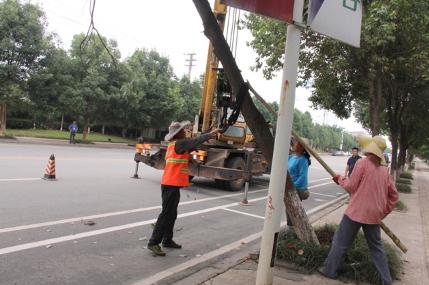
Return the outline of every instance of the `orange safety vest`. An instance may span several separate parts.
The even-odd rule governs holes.
[[[166,162],[164,172],[162,178],[161,184],[164,185],[176,186],[181,187],[185,187],[189,186],[189,170],[188,165],[190,156],[188,150],[181,154],[176,153],[175,148],[175,142],[171,142],[168,146],[167,151],[165,157]]]

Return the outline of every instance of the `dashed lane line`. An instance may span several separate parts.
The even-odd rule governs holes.
[[[130,214],[141,212],[154,210],[163,208],[160,205],[156,206],[127,210],[108,213],[78,217],[66,219],[59,220],[25,225],[5,228],[0,229],[0,233],[4,233],[17,231],[37,228],[42,227],[62,224],[67,223],[79,222],[79,221],[92,219],[103,218],[121,215]],[[197,200],[188,201],[180,202],[179,206],[185,205],[204,202],[233,197],[240,196],[244,193],[236,193],[234,194],[229,194],[220,196],[205,198]],[[258,193],[263,192],[268,190],[266,188],[257,190],[251,191],[248,193]],[[326,183],[308,187],[311,189],[317,187],[326,185],[331,183]],[[30,179],[35,179],[34,177]],[[319,180],[309,182],[314,182]]]
[[[262,219],[263,219],[264,221],[265,217],[249,213],[236,210],[235,210],[228,208],[224,208],[221,210],[223,210],[244,215],[257,218]]]
[[[59,220],[39,223],[19,226],[0,229],[0,233],[12,232],[17,231],[37,228],[42,227],[62,224],[67,223],[78,222],[84,220],[88,220],[93,219],[110,217],[115,216],[135,213],[153,210],[160,209],[163,207],[159,205],[157,206],[147,207],[121,211],[92,215]],[[205,198],[197,200],[187,201],[179,203],[180,206],[210,201],[232,197],[244,195],[241,193],[237,193],[235,194],[231,194],[213,197]],[[263,189],[259,190],[249,191],[250,194],[263,192],[267,191],[267,189]]]
[[[0,248],[0,255],[3,255],[16,252],[35,248],[43,246],[51,245],[68,241],[75,240],[98,235],[114,232],[146,225],[156,222],[156,219],[147,220],[139,222],[131,223],[123,225],[110,227],[102,229],[59,237],[33,242],[2,248]],[[241,204],[238,202],[228,204],[195,211],[189,212],[178,215],[178,219],[179,218],[187,217],[223,209],[223,208],[236,206]],[[266,196],[262,197],[249,200],[249,202],[254,202],[266,199]]]
[[[0,248],[0,255],[3,255],[20,251],[64,242],[88,237],[104,234],[137,227],[147,225],[156,222],[156,219],[149,220],[122,225],[110,227],[93,231],[85,232],[77,234],[68,235],[60,237],[49,239],[33,242],[2,248]],[[223,209],[240,205],[240,201],[232,203],[200,210],[184,213],[177,216],[180,218],[191,216]],[[258,201],[266,199],[266,196],[262,196],[264,197],[255,198],[248,201],[249,203]],[[315,208],[316,209],[324,205],[322,205]],[[334,201],[340,199],[341,197],[334,200]],[[311,209],[308,213],[311,213]],[[327,202],[332,203],[333,201]],[[324,184],[319,185],[323,186]]]

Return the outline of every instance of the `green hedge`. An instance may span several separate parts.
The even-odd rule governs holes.
[[[411,193],[412,191],[412,190],[411,186],[406,184],[396,183],[396,187],[399,192],[404,193]]]
[[[405,172],[400,174],[400,178],[413,179],[413,177],[412,173],[408,172]]]
[[[283,231],[280,233],[277,251],[277,258],[287,261],[307,270],[312,271],[323,265],[326,258],[329,252],[330,245],[337,226],[333,225],[326,225],[321,227],[315,228],[315,231],[321,246],[300,241],[293,231]],[[348,280],[352,280],[357,283],[362,282],[368,282],[371,284],[382,284],[379,274],[372,262],[366,241],[362,231],[359,231],[357,237],[346,255],[344,268],[339,273],[339,279]],[[399,253],[388,243],[384,242],[383,243],[392,277],[394,279],[400,276],[402,265]]]

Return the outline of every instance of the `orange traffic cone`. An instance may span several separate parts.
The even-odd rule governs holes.
[[[55,168],[55,158],[54,154],[52,154],[49,159],[48,163],[45,169],[45,173],[43,179],[48,180],[58,180],[56,179]]]

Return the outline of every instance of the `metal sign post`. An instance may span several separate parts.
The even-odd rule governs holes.
[[[266,207],[265,218],[261,243],[261,248],[256,280],[256,285],[271,285],[273,282],[273,269],[277,242],[276,238],[280,229],[280,221],[283,210],[283,197],[285,188],[289,149],[290,141],[292,128],[295,98],[295,91],[297,78],[301,31],[296,25],[290,24],[287,28],[287,37],[285,51],[285,61],[283,71],[280,102],[278,116],[270,182]],[[295,22],[302,23],[303,19],[303,12],[304,0],[295,0],[293,12],[293,18]]]

